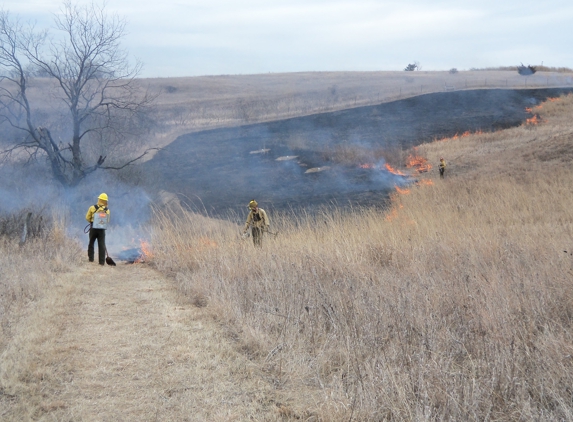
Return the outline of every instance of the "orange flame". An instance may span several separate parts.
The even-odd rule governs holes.
[[[411,225],[415,225],[417,223],[413,220],[402,214],[398,211],[404,208],[404,206],[398,202],[396,195],[391,195],[392,208],[391,208],[385,217],[385,220],[389,222],[397,221],[403,226]]]
[[[445,137],[440,139],[436,139],[437,142],[444,142],[453,140],[457,140],[461,138],[467,137],[473,134],[478,135],[483,134],[483,131],[480,129],[474,132],[466,131],[464,132],[460,135],[457,133],[451,137]]]
[[[385,216],[386,221],[391,221],[397,218],[398,216],[398,210],[403,208],[403,205],[401,204],[397,204],[399,205],[394,204],[389,213]]]
[[[526,119],[526,125],[536,125],[540,123],[540,120],[537,115],[535,115],[531,118]]]
[[[153,256],[153,254],[151,246],[149,242],[145,240],[140,240],[140,248],[142,252],[142,254],[133,262],[136,263],[141,263],[149,261]]]
[[[405,176],[405,174],[400,171],[395,169],[392,167],[387,163],[385,165],[387,171],[393,174],[398,175]]]
[[[542,109],[545,103],[550,102],[555,102],[560,101],[560,98],[556,97],[552,98],[546,98],[548,99],[544,102],[532,108],[526,108],[525,111],[529,113],[533,113],[534,112]]]
[[[419,186],[430,186],[434,184],[434,182],[430,179],[422,179],[416,182],[418,183],[415,183]]]
[[[395,186],[396,191],[401,194],[409,194],[410,192],[410,190],[408,189],[402,189],[397,186]]]
[[[391,221],[397,218],[398,216],[398,211],[396,208],[392,208],[389,213],[385,216],[386,221]]]
[[[217,247],[218,245],[216,242],[204,236],[204,237],[199,238],[199,247],[196,249],[204,249]]]
[[[432,167],[432,166],[425,157],[409,155],[407,164],[406,165],[407,168],[414,168],[416,171],[420,173],[429,171]]]

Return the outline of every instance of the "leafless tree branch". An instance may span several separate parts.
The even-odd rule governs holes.
[[[75,185],[89,174],[98,169],[121,169],[133,163],[147,154],[149,150],[122,165],[104,167],[102,157],[90,159],[85,155],[84,144],[98,142],[105,149],[106,144],[118,142],[133,134],[133,126],[129,122],[136,119],[155,98],[147,92],[140,93],[134,82],[141,69],[141,63],[131,64],[127,54],[121,47],[120,42],[125,33],[126,21],[118,16],[106,13],[105,6],[93,4],[80,6],[65,0],[60,14],[55,16],[55,28],[60,36],[53,36],[45,31],[36,31],[33,25],[24,25],[18,20],[12,20],[7,12],[0,11],[0,124],[4,123],[25,134],[25,141],[16,143],[0,153],[5,157],[20,149],[32,151],[35,157],[40,152],[46,155],[55,178],[65,185]],[[56,83],[60,94],[56,97],[67,107],[70,139],[66,147],[59,146],[53,139],[49,121],[43,121],[39,118],[37,108],[32,107],[27,87],[36,74],[43,75]],[[88,160],[95,160],[94,164],[87,164]]]

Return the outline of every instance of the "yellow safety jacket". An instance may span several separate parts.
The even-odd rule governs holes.
[[[107,206],[100,201],[98,201],[97,206],[93,205],[88,209],[86,216],[86,220],[91,223],[93,223],[94,214],[100,210],[102,210],[107,207]],[[107,208],[105,212],[109,215],[107,216],[111,215],[110,214],[109,208],[108,210]],[[108,216],[108,221],[109,219],[110,218]]]
[[[446,168],[446,164],[445,160],[440,160],[439,168],[440,166],[440,168],[444,168],[444,169]]]
[[[244,229],[245,233],[250,225],[257,228],[263,228],[265,231],[270,225],[270,221],[266,213],[262,208],[258,208],[256,214],[253,209],[249,212]]]

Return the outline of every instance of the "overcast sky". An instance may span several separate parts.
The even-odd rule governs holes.
[[[455,66],[460,70],[479,67],[523,64],[573,67],[573,0],[532,1],[528,0],[434,1],[408,0],[397,1],[349,0],[109,0],[106,9],[127,19],[127,32],[122,46],[144,63],[142,77],[158,77],[310,71],[370,70],[401,70],[409,63],[418,61],[424,70],[447,70]],[[33,19],[40,26],[51,24],[52,15],[61,9],[62,2],[51,0],[0,0],[4,9],[24,20]]]

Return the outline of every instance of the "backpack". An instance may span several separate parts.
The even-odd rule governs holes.
[[[109,221],[109,216],[107,213],[108,208],[103,206],[103,208],[96,204],[94,206],[95,210],[93,218],[92,228],[97,229],[107,229]],[[102,209],[103,211],[99,210]]]

